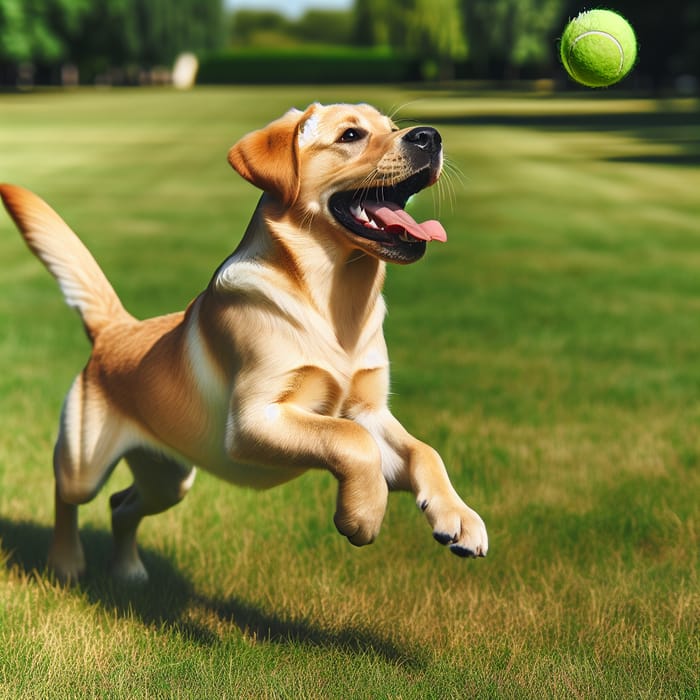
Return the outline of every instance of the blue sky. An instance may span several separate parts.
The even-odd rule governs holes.
[[[306,9],[314,8],[315,9],[347,9],[352,6],[354,0],[225,0],[227,7],[234,9],[271,9],[276,10],[291,17],[297,17],[303,13]]]

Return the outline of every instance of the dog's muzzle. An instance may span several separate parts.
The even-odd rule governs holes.
[[[357,190],[335,193],[330,200],[330,209],[337,221],[353,235],[380,245],[382,257],[400,262],[407,262],[420,258],[424,253],[426,243],[433,240],[446,241],[446,232],[438,221],[431,220],[420,223],[413,219],[404,209],[410,197],[432,184],[438,179],[442,166],[442,139],[438,131],[431,127],[421,126],[412,129],[402,136],[402,152],[411,175],[400,181],[387,184],[380,182]]]

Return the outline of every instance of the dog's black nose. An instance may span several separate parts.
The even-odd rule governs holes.
[[[416,127],[404,135],[403,139],[409,143],[421,149],[430,153],[436,153],[440,151],[442,142],[441,136],[437,130],[431,127]]]

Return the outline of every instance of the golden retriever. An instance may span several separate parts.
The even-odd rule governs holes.
[[[386,309],[381,295],[386,262],[411,263],[422,257],[430,240],[445,240],[445,231],[437,221],[418,223],[402,209],[410,196],[437,181],[443,164],[441,136],[431,127],[400,128],[370,105],[311,105],[304,111],[292,110],[263,129],[245,135],[227,155],[235,171],[264,192],[238,247],[217,269],[208,287],[182,312],[140,321],[127,312],[94,258],[62,219],[35,194],[14,185],[0,186],[3,201],[28,245],[56,278],[68,304],[78,310],[94,349],[86,366],[76,378],[64,402],[54,454],[56,520],[48,564],[61,580],[74,580],[84,571],[85,561],[78,531],[78,505],[92,499],[122,457],[133,472],[133,485],[110,498],[114,543],[113,574],[128,581],[148,578],[137,551],[136,532],[142,517],[163,511],[181,500],[193,484],[196,465],[234,484],[263,489],[283,483],[311,468],[328,469],[339,482],[334,524],[355,546],[371,543],[379,532],[390,489],[411,491],[432,528],[435,539],[460,556],[485,556],[489,544],[483,520],[455,493],[438,452],[407,433],[388,408],[389,363],[382,327]]]

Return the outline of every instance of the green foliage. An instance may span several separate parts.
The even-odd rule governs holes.
[[[338,45],[352,45],[353,28],[352,13],[348,11],[337,11],[315,10],[311,9],[305,12],[295,24],[295,32],[301,41],[308,42],[319,42]]]
[[[355,34],[360,42],[378,45],[389,45],[427,61],[435,61],[442,65],[464,59],[468,53],[463,30],[463,20],[458,0],[402,0],[398,2],[376,2],[372,0],[357,0],[356,5],[356,25]]]
[[[65,58],[69,51],[68,42],[87,13],[90,6],[90,0],[0,0],[0,60],[21,61],[55,61]]]
[[[109,67],[171,65],[177,54],[183,51],[195,51],[210,50],[219,46],[223,37],[221,0],[94,0],[79,33],[71,44],[70,59],[82,66],[93,64]]]
[[[352,42],[352,13],[348,11],[316,10],[308,10],[297,19],[289,19],[279,12],[262,10],[241,10],[234,11],[231,17],[230,44],[237,49],[245,47],[270,48],[288,46],[299,46],[305,44],[319,44],[325,46],[350,46]]]
[[[263,34],[273,34],[278,35],[291,34],[293,23],[280,13],[275,11],[255,10],[248,10],[242,9],[234,12],[231,17],[230,39],[233,45],[243,45],[256,43],[256,38]]]
[[[459,6],[458,0],[416,0],[414,6],[407,16],[407,47],[421,47],[421,54],[424,60],[424,77],[449,79],[453,77],[452,68],[453,62],[465,60],[467,53],[467,44],[463,29],[463,21]],[[436,65],[432,71],[425,66],[428,61],[434,61]]]
[[[149,67],[157,65],[171,65],[177,54],[185,50],[198,51],[215,49],[221,45],[224,36],[221,0],[0,0],[0,60],[12,62],[33,62],[41,64],[76,63],[90,76],[110,68]]]
[[[496,61],[512,74],[521,66],[529,64],[546,65],[552,58],[552,39],[566,7],[566,0],[405,0],[398,2],[357,0],[355,4],[356,40],[364,44],[394,46],[423,58],[430,77],[450,77],[454,63],[464,63],[467,58],[479,76],[484,77],[489,74],[491,64]]]
[[[514,76],[519,67],[527,64],[544,63],[551,59],[554,34],[561,31],[567,4],[566,0],[463,0],[467,33],[469,39],[472,59],[481,72],[487,72],[489,63],[494,62],[502,66],[505,73]]]
[[[355,0],[354,7],[354,40],[358,45],[367,46],[389,46],[393,44],[394,35],[391,22],[387,21],[391,11],[392,0]]]

